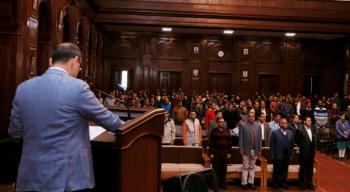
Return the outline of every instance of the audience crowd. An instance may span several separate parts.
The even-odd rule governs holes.
[[[349,135],[350,131],[350,94],[341,98],[336,92],[332,97],[318,96],[310,97],[299,95],[294,96],[290,94],[282,95],[278,93],[267,96],[257,92],[250,97],[245,98],[233,94],[229,95],[219,91],[192,92],[191,94],[185,94],[181,89],[175,92],[165,93],[158,90],[154,92],[136,91],[131,90],[125,91],[112,91],[104,99],[100,92],[96,93],[98,100],[106,106],[141,108],[164,108],[167,112],[164,119],[164,134],[163,145],[175,144],[176,126],[180,127],[182,144],[191,146],[198,145],[208,146],[209,154],[218,177],[220,187],[225,189],[226,163],[226,157],[230,155],[229,150],[231,146],[239,146],[241,151],[243,168],[241,185],[245,190],[247,187],[254,188],[254,168],[257,157],[260,153],[262,147],[270,147],[273,160],[274,172],[274,188],[287,188],[286,181],[289,161],[295,144],[300,148],[300,162],[299,183],[301,188],[315,189],[312,183],[313,162],[315,151],[317,135],[322,130],[327,129],[331,131],[336,139],[336,145],[340,159],[344,159],[346,150],[350,145]]]

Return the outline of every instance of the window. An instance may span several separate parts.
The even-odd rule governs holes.
[[[121,84],[125,91],[127,89],[128,81],[128,71],[124,70],[123,70],[121,74]]]

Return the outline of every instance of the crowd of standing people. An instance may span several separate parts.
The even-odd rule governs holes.
[[[257,93],[249,98],[242,98],[237,95],[228,95],[222,92],[208,91],[201,93],[194,92],[188,96],[180,90],[172,93],[162,93],[158,91],[150,93],[142,91],[110,92],[125,103],[107,97],[101,100],[105,105],[115,105],[122,106],[127,103],[132,107],[146,107],[162,108],[167,111],[164,122],[164,134],[163,144],[174,144],[176,131],[175,126],[182,126],[182,144],[191,146],[196,145],[201,145],[204,140],[208,141],[210,155],[213,167],[216,171],[220,187],[225,188],[225,178],[227,170],[227,159],[230,154],[230,146],[239,146],[242,157],[242,175],[241,182],[243,189],[254,188],[254,176],[256,159],[260,155],[262,147],[270,147],[270,153],[273,160],[273,169],[274,188],[288,188],[286,181],[288,172],[288,168],[295,146],[299,147],[300,158],[299,183],[301,188],[314,189],[312,182],[313,172],[313,163],[315,156],[316,144],[318,129],[330,128],[336,135],[336,146],[339,150],[339,158],[344,158],[346,149],[350,147],[349,135],[350,131],[349,121],[350,117],[350,94],[341,98],[337,93],[330,97],[309,97],[298,95],[294,97],[290,94],[282,95],[278,93],[268,96]]]

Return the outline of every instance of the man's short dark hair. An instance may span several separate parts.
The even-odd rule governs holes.
[[[304,116],[302,120],[303,122],[306,121],[306,120],[308,117],[311,121],[312,120],[311,116],[305,116],[305,118]]]
[[[296,116],[300,118],[301,117],[297,114],[293,114],[292,116],[293,120]]]
[[[222,110],[217,110],[213,113],[215,113],[216,116],[218,113],[222,113]]]
[[[75,56],[81,57],[81,53],[80,49],[76,44],[70,43],[62,43],[55,46],[55,48],[53,50],[51,55],[52,59],[52,63],[54,63],[58,61],[66,62],[70,59],[77,57]]]

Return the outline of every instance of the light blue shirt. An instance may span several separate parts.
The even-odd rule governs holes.
[[[279,124],[274,121],[270,121],[272,122],[269,122],[270,134],[271,137],[271,133],[276,130],[280,129],[280,128]]]

